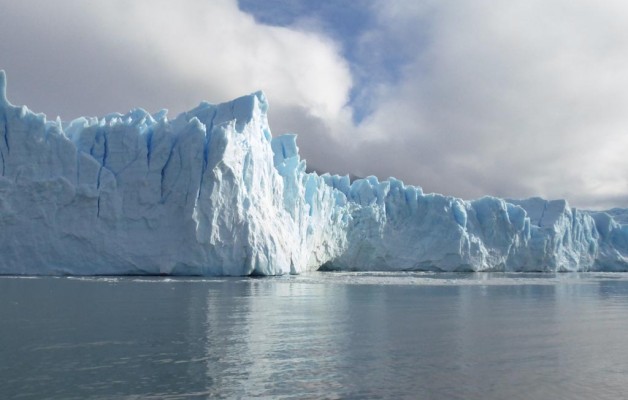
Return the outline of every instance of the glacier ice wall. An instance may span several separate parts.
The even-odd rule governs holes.
[[[165,111],[151,115],[140,108],[125,114],[111,114],[101,118],[80,118],[65,124],[7,102],[5,73],[0,71],[0,274],[121,274],[270,275],[301,272],[318,268],[351,270],[548,271],[628,270],[628,226],[613,218],[628,214],[616,209],[611,212],[587,212],[570,208],[565,200],[547,201],[542,199],[506,200],[488,197],[470,201],[424,192],[419,187],[407,186],[397,179],[380,182],[375,176],[350,182],[348,177],[306,173],[305,162],[300,159],[295,135],[271,136],[267,120],[268,103],[261,92],[216,105],[205,103],[170,120]]]

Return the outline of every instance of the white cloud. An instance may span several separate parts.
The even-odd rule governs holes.
[[[138,92],[144,91],[148,101],[141,103],[147,107],[163,105],[180,112],[204,99],[215,101],[226,100],[261,89],[265,91],[274,105],[298,105],[319,118],[336,119],[343,111],[351,84],[350,73],[334,42],[316,34],[257,24],[251,16],[240,11],[235,1],[221,0],[208,2],[189,0],[172,1],[150,0],[91,2],[71,0],[52,2],[27,0],[23,2],[4,2],[7,18],[17,15],[25,31],[41,31],[38,42],[21,43],[25,52],[34,52],[30,57],[44,73],[48,67],[58,71],[57,79],[69,82],[68,91],[93,91],[92,96],[105,96],[116,102],[115,92],[129,93],[139,101]],[[77,87],[71,84],[73,77],[86,73],[94,82],[94,86]],[[37,56],[39,52],[50,52],[50,43],[56,48],[45,60]],[[14,44],[12,57],[25,59]],[[134,81],[139,88],[131,87],[124,81]],[[66,46],[64,40],[71,36],[72,46]],[[88,60],[82,59],[82,52],[87,49]],[[105,80],[110,87],[98,87]],[[121,106],[113,103],[116,110]]]
[[[129,2],[121,1],[108,3],[103,23],[118,23],[115,33],[120,40],[130,42],[142,52],[147,52],[155,55],[155,60],[171,71],[172,76],[185,77],[190,86],[198,86],[209,93],[228,98],[261,89],[265,90],[274,103],[296,105],[307,108],[311,113],[322,118],[335,118],[347,101],[347,93],[351,85],[351,79],[347,65],[340,56],[334,43],[319,35],[284,28],[264,26],[256,23],[251,16],[240,11],[235,2],[226,0],[209,2],[189,1],[145,1],[132,1],[123,14],[118,12]],[[145,16],[149,16],[148,21],[140,21]]]
[[[376,112],[360,127],[372,139],[360,150],[374,155],[358,162],[360,170],[381,173],[395,173],[430,190],[467,197],[476,197],[481,195],[566,197],[580,206],[604,206],[623,197],[624,206],[628,206],[628,159],[624,156],[628,148],[628,31],[624,28],[628,18],[628,7],[621,2],[563,1],[519,1],[499,2],[475,1],[435,2],[426,7],[417,7],[415,3],[398,3],[394,13],[382,6],[380,29],[368,35],[380,35],[379,41],[423,42],[422,48],[409,44],[415,53],[396,84],[383,87],[378,93]],[[376,165],[371,161],[379,149],[387,149]],[[407,20],[426,21],[412,25]]]

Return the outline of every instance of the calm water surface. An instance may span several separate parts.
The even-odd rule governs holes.
[[[448,399],[625,399],[628,388],[628,274],[543,274],[314,273],[300,276],[258,279],[74,278],[30,278],[0,277],[0,398],[123,399],[154,398],[391,398]]]

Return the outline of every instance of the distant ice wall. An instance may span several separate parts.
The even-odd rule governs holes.
[[[305,162],[300,159],[295,135],[271,136],[267,120],[268,102],[261,92],[216,105],[205,103],[170,120],[165,110],[152,115],[141,109],[100,118],[82,118],[66,123],[11,105],[6,98],[6,76],[0,71],[0,274],[127,274],[270,275],[301,272],[319,268],[354,270],[545,271],[628,270],[628,227],[617,222],[609,213],[580,211],[570,208],[564,200],[548,201],[542,199],[506,200],[489,197],[470,201],[434,194],[424,194],[420,187],[408,186],[393,178],[380,182],[375,176],[350,182],[348,177],[306,173]],[[614,209],[613,216],[626,214]]]

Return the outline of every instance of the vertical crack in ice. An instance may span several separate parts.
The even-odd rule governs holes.
[[[97,179],[97,187],[99,190],[101,183],[101,177],[103,168],[105,168],[108,155],[108,141],[106,132],[103,128],[99,131],[99,135],[103,138],[104,149],[103,150],[103,155],[101,165],[98,172]],[[92,146],[90,153],[92,152],[94,147]]]
[[[108,148],[108,138],[107,131],[105,130],[103,130],[103,134],[104,146],[103,155],[102,166],[105,167],[107,161],[109,149]]]
[[[3,110],[2,115],[2,132],[4,140],[4,143],[6,147],[7,151],[7,155],[9,154],[10,148],[9,150],[8,135],[8,126],[6,112],[7,111]],[[5,176],[5,160],[4,151],[0,146],[0,153],[2,157],[2,176]]]
[[[4,141],[7,151],[8,154],[10,154],[10,149],[8,137],[8,123],[7,119],[6,112],[2,113],[3,133]]]
[[[77,147],[76,150],[76,186],[78,186],[80,181],[80,158],[81,152]]]
[[[546,211],[548,207],[548,203],[549,202],[545,201],[543,211],[542,210],[541,215],[539,218],[537,225],[540,227],[542,227],[542,221],[546,212]]]
[[[206,124],[204,143],[203,154],[203,163],[202,167],[198,192],[197,196],[197,200],[200,198],[203,186],[204,179],[205,173],[207,169],[209,153],[209,147],[211,135],[213,130],[214,122],[218,109],[214,108],[212,116],[210,120],[209,119],[209,124]]]
[[[101,179],[102,172],[103,166],[101,165],[98,172],[97,179],[97,189],[100,189]]]
[[[185,192],[185,199],[184,204],[187,206],[190,195],[192,187],[193,184],[191,179],[187,179],[187,186]],[[179,176],[181,175],[181,171],[185,170],[184,169],[184,157],[182,157],[179,153],[178,161],[179,159]],[[177,177],[176,181],[179,181],[179,177]]]
[[[45,143],[48,143],[50,134],[52,127],[48,125],[45,127],[44,134],[44,139]]]
[[[101,198],[100,193],[97,200],[97,218],[99,218],[100,214],[100,206]]]
[[[147,154],[146,156],[147,160],[147,168],[149,171],[151,162],[153,143],[152,144],[154,129],[152,125],[148,127],[147,128],[146,138]]]
[[[168,196],[164,197],[165,191],[164,185],[165,183],[165,178],[166,172],[170,163],[174,152],[174,148],[176,147],[178,139],[178,137],[174,139],[173,139],[168,157],[164,165],[161,170],[160,175],[161,173],[161,192],[160,201],[162,204],[166,202],[167,197]]]

